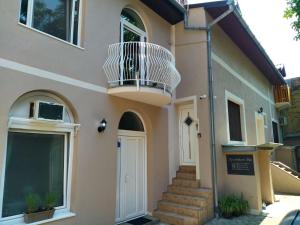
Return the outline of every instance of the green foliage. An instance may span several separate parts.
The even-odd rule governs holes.
[[[55,207],[57,202],[58,196],[56,193],[52,192],[50,192],[44,197],[46,198],[42,201],[39,195],[34,193],[29,193],[25,198],[25,200],[27,207],[26,213],[30,214],[31,213],[35,213],[35,212],[51,210]]]
[[[292,19],[293,21],[291,25],[292,25],[292,27],[296,32],[295,40],[300,40],[300,0],[287,0],[287,8],[286,8],[284,13],[284,17],[288,19]]]
[[[33,213],[38,211],[41,203],[41,200],[39,195],[32,193],[31,193],[27,195],[25,199],[27,207],[27,213]]]
[[[244,200],[243,196],[241,193],[241,197],[236,197],[235,195],[231,195],[223,197],[219,200],[219,205],[220,215],[225,218],[236,217],[243,215],[247,213],[249,209],[249,206],[248,201]]]
[[[58,197],[57,193],[51,192],[52,193],[48,193],[45,198],[44,205],[44,206],[46,210],[50,210],[54,208],[56,205]]]

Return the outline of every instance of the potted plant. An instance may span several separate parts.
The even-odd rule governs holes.
[[[32,223],[38,221],[49,219],[53,217],[55,211],[54,207],[56,204],[57,199],[57,195],[54,193],[48,193],[46,196],[44,201],[42,203],[40,196],[36,194],[32,193],[31,193],[26,196],[25,201],[26,201],[27,209],[25,213],[24,214],[24,222],[27,223]]]

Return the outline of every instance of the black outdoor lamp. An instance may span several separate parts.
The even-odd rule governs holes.
[[[263,107],[260,107],[258,111],[259,114],[263,113]]]
[[[98,126],[98,131],[99,133],[103,132],[106,128],[107,124],[107,122],[104,118],[100,123],[99,128]]]

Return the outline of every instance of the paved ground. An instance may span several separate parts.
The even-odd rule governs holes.
[[[276,196],[276,200],[279,200],[273,204],[268,206],[266,210],[264,211],[265,215],[266,216],[245,216],[237,218],[231,219],[225,219],[221,218],[219,219],[215,219],[205,224],[206,225],[279,225],[287,214],[292,211],[299,210],[300,208],[300,196],[277,195]]]

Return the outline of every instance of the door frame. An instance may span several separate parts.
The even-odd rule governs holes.
[[[147,134],[145,130],[144,132],[125,130],[120,130],[119,128],[117,136],[119,140],[120,137],[139,137],[144,139],[144,191],[143,201],[144,203],[144,209],[145,213],[142,215],[128,219],[123,220],[119,221],[115,221],[116,224],[121,224],[125,222],[139,217],[147,214],[148,212],[148,192],[147,194],[148,186],[148,179],[147,175],[148,169],[147,171],[148,166],[147,161],[147,152],[148,154],[147,147]],[[122,161],[120,159],[120,169],[122,168],[121,165]],[[141,120],[143,122],[142,118],[137,114]]]
[[[180,131],[179,116],[179,108],[182,106],[192,104],[193,106],[195,118],[197,125],[197,133],[200,134],[200,125],[198,115],[198,106],[197,102],[198,98],[197,96],[190,96],[188,97],[180,98],[175,100],[174,103],[174,104],[176,107],[176,115],[177,131],[178,149],[180,155],[181,153],[180,154],[179,137]],[[196,146],[195,157],[196,175],[196,179],[200,180],[200,157],[199,140],[200,139],[196,138]],[[180,157],[180,162],[179,162],[181,165],[181,159]],[[178,156],[181,157],[181,155]]]

